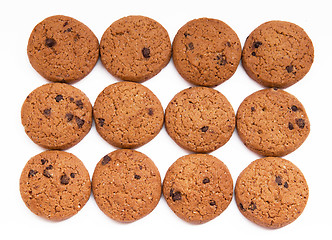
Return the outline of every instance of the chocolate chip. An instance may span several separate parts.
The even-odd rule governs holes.
[[[75,98],[71,97],[69,98],[70,102],[73,102],[75,100],[73,99]]]
[[[203,126],[200,130],[203,132],[207,132],[209,128],[208,126]]]
[[[64,116],[66,117],[68,122],[69,122],[73,119],[74,115],[72,113],[68,113]]]
[[[34,176],[39,172],[35,170],[30,170],[28,174],[28,176],[29,178]]]
[[[47,109],[46,108],[43,112],[44,115],[48,117],[49,115],[50,117],[51,112],[51,108]]]
[[[227,41],[227,43],[226,43],[228,47],[231,47],[231,43]]]
[[[174,191],[171,187],[170,192],[170,197],[172,197],[174,192],[172,191]]]
[[[153,114],[153,109],[151,108],[148,109],[148,113],[151,117]]]
[[[284,185],[285,188],[289,188],[287,187],[289,186],[287,182],[285,182]]]
[[[293,124],[290,122],[289,121],[288,126],[289,130],[293,130],[294,128]]]
[[[61,176],[60,179],[60,183],[64,185],[65,185],[69,184],[70,180],[70,178],[65,174]]]
[[[41,159],[41,164],[43,165],[49,161],[45,159]]]
[[[59,101],[63,100],[63,96],[61,95],[57,95],[55,98],[56,102],[61,102]]]
[[[73,178],[75,178],[75,173],[70,173],[70,177]]]
[[[299,119],[295,119],[295,121],[299,128],[303,129],[305,126],[305,120],[300,118]]]
[[[50,48],[56,45],[56,41],[52,38],[46,38],[45,43],[46,46]]]
[[[189,49],[192,50],[194,49],[194,46],[192,42],[191,41],[188,45]]]
[[[212,206],[215,206],[216,204],[217,203],[213,200],[210,200],[210,203],[208,203]]]
[[[245,208],[244,208],[242,203],[239,203],[239,206],[240,210],[245,211]]]
[[[204,178],[203,180],[203,184],[206,184],[210,182],[209,178]]]
[[[85,122],[84,120],[79,118],[80,117],[75,116],[75,119],[78,126],[78,128],[82,128]]]
[[[286,69],[288,73],[291,73],[293,70],[293,66],[291,65],[287,66],[286,65]]]
[[[253,51],[251,55],[253,56],[256,56],[256,53],[254,52]]]
[[[220,55],[217,55],[216,61],[217,59],[217,64],[218,64],[222,66],[226,65],[227,63],[226,56],[222,54],[218,54]]]
[[[173,201],[181,200],[182,196],[181,198],[181,192],[177,191],[173,193],[172,196],[171,195]]]
[[[45,168],[48,170],[50,170],[54,168],[52,167],[54,166],[50,165]]]
[[[77,34],[74,36],[74,41],[77,42],[75,41],[79,40],[80,36],[81,35]]]
[[[252,201],[248,207],[248,209],[254,211],[256,208],[257,210],[257,207],[255,203],[253,202]]]
[[[291,108],[291,110],[295,112],[299,110],[298,109],[297,106],[293,105]]]
[[[142,49],[142,53],[144,57],[145,58],[150,58],[150,49],[145,47]]]
[[[48,177],[46,178],[51,178],[52,176],[49,172],[49,171],[45,169],[43,172],[43,176]]]
[[[67,26],[68,24],[67,20],[63,25],[63,27]]]
[[[98,118],[98,123],[100,127],[103,127],[105,122],[105,119],[101,118]]]
[[[191,36],[189,33],[185,32],[184,35],[187,39],[188,36]]]
[[[102,162],[101,163],[102,165],[106,165],[110,160],[111,162],[111,158],[107,155],[106,154],[103,158]]]
[[[254,42],[253,46],[255,47],[253,48],[259,48],[262,44],[263,43],[259,41],[255,41],[257,42]]]
[[[137,180],[141,178],[141,177],[142,176],[138,175],[135,174],[134,178],[137,179]]]
[[[280,176],[276,176],[275,181],[278,185],[282,185],[282,180]]]
[[[255,107],[251,107],[251,110],[252,112],[255,111]]]
[[[78,107],[81,109],[83,109],[83,102],[81,100],[77,100],[75,103],[77,106]]]
[[[72,30],[72,28],[67,28],[65,31],[64,29],[64,33],[69,32],[73,31]]]

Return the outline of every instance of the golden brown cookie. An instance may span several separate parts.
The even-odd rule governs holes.
[[[90,196],[91,192],[91,184],[89,174],[83,163],[75,156],[73,154],[65,152],[52,150],[54,151],[45,151],[31,158],[26,164],[22,172],[20,179],[20,190],[21,196],[27,207],[35,214],[47,219],[57,221],[64,220],[74,215],[83,208]]]
[[[247,97],[241,104],[237,111],[236,122],[237,131],[241,139],[248,148],[257,153],[264,156],[283,156],[292,152],[302,145],[309,134],[310,130],[310,123],[308,117],[304,108],[300,101],[294,96],[280,89],[265,89],[256,92]]]
[[[162,105],[156,96],[146,87],[138,83],[128,82],[118,82],[107,87],[100,93],[95,102],[93,112],[97,130],[100,135],[110,144],[120,148],[135,148],[143,145],[152,140],[160,131],[163,125],[164,115]]]
[[[95,168],[92,180],[92,191],[97,204],[102,211],[109,217],[117,221],[124,222],[133,222],[149,214],[157,205],[160,199],[161,193],[161,180],[159,172],[152,160],[142,153],[134,150],[126,149],[121,149],[110,153],[104,156],[98,163]]]
[[[45,148],[52,149],[66,149],[75,145],[83,139],[90,130],[92,125],[92,106],[87,96],[80,90],[74,87],[64,83],[49,83],[37,88],[30,93],[23,104],[21,111],[21,120],[26,133],[31,139],[35,143]]]
[[[127,16],[116,21],[110,25],[103,35],[101,40],[100,47],[101,60],[106,69],[114,76],[120,79],[137,82],[142,82],[151,78],[160,72],[168,63],[171,57],[171,44],[169,36],[164,27],[156,21],[147,17],[141,16]]]
[[[27,48],[28,56],[31,64],[36,71],[45,78],[54,82],[62,82],[69,83],[80,80],[90,73],[96,64],[99,57],[99,45],[98,40],[92,31],[82,23],[70,17],[60,15],[56,15],[45,19],[35,26],[30,36]]]
[[[206,154],[191,154],[179,158],[167,171],[163,184],[163,194],[169,206],[178,217],[188,222],[198,224],[208,222],[221,214],[228,206],[232,200],[233,190],[233,181],[227,166],[217,158]]]
[[[251,221],[259,225],[269,228],[280,228],[296,220],[302,213],[306,205],[309,195],[309,190],[305,178],[300,170],[293,164],[289,161],[281,158],[273,157],[267,157],[252,162],[247,168],[242,171],[237,180],[235,188],[235,197],[238,208],[243,215]]]
[[[234,74],[241,59],[241,43],[236,33],[226,24],[220,20],[207,18],[201,18],[192,20],[185,24],[177,33],[173,42],[173,60],[176,68],[181,76],[189,82],[196,85],[213,87],[220,84],[229,79]]]
[[[170,137],[180,146],[185,149],[195,152],[205,153],[213,151],[222,146],[230,139],[235,128],[235,114],[233,108],[224,95],[214,89],[205,87],[193,87],[182,91],[175,95],[168,105],[165,112],[165,123],[166,129]]]
[[[256,28],[248,37],[243,48],[242,59],[243,66],[249,76],[259,83],[267,87],[272,87],[285,88],[294,84],[303,78],[307,74],[310,69],[314,59],[314,48],[310,39],[304,30],[295,24],[283,21],[271,21],[263,24]]]

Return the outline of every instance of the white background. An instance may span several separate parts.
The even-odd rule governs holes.
[[[0,102],[1,106],[0,129],[1,142],[0,177],[1,190],[0,207],[0,239],[9,239],[136,239],[244,239],[285,239],[311,237],[331,239],[332,212],[331,143],[332,130],[331,105],[332,78],[331,73],[331,56],[332,22],[330,1],[306,0],[296,1],[238,1],[234,0],[222,1],[156,1],[80,1],[45,0],[41,1],[7,1],[0,6],[0,49]],[[299,99],[306,108],[311,124],[311,133],[305,142],[299,149],[285,157],[299,167],[306,177],[310,191],[309,201],[303,213],[294,223],[277,230],[269,230],[255,225],[242,216],[233,200],[228,208],[217,218],[203,225],[192,225],[181,220],[170,210],[163,198],[151,214],[140,220],[130,224],[117,223],[104,215],[97,206],[92,196],[83,209],[73,217],[63,222],[51,222],[40,218],[29,211],[21,199],[19,191],[19,178],[25,163],[33,156],[45,150],[35,145],[27,136],[21,124],[20,113],[21,107],[27,95],[37,87],[48,82],[39,75],[30,65],[26,52],[26,48],[29,36],[34,26],[45,18],[57,14],[71,16],[87,25],[95,34],[99,40],[107,27],[116,20],[127,15],[145,15],[158,21],[167,29],[172,41],[178,29],[188,21],[195,18],[208,17],[220,19],[230,25],[239,36],[242,46],[247,36],[259,25],[270,20],[283,20],[293,22],[304,28],[313,42],[315,49],[315,61],[310,71],[301,81],[286,90]],[[157,166],[163,179],[168,167],[178,158],[189,153],[183,150],[174,143],[163,128],[159,135],[146,145],[137,149],[150,157]],[[179,76],[172,61],[158,75],[143,83],[157,95],[165,109],[168,103],[177,92],[191,86]],[[235,182],[240,172],[252,161],[260,157],[244,147],[235,131],[230,141],[224,146],[212,153],[227,165]],[[91,176],[95,166],[101,157],[115,149],[103,140],[97,133],[94,124],[89,134],[77,145],[68,150],[83,161]],[[226,96],[236,111],[242,100],[247,96],[262,87],[248,77],[240,64],[233,78],[215,88]],[[117,82],[99,62],[88,76],[73,85],[86,93],[93,105],[98,94],[108,85]]]

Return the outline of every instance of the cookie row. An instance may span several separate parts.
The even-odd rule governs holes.
[[[306,139],[310,131],[310,122],[303,106],[294,96],[281,89],[266,89],[258,91],[250,95],[241,103],[236,116],[231,105],[224,95],[215,89],[204,87],[193,87],[181,91],[170,101],[165,111],[165,126],[169,135],[178,145],[187,150],[199,153],[206,153],[211,152],[226,144],[233,134],[236,125],[240,138],[249,149],[263,156],[284,156],[298,148]],[[153,92],[146,87],[138,83],[124,81],[109,85],[100,93],[95,102],[93,108],[87,96],[77,88],[63,83],[49,83],[38,88],[28,95],[22,107],[21,115],[26,134],[37,144],[47,149],[66,149],[78,143],[91,129],[93,118],[98,132],[109,144],[121,148],[136,148],[150,142],[160,131],[164,122],[164,111],[160,102]]]
[[[168,34],[164,27],[154,20],[143,16],[130,16],[119,19],[110,25],[104,33],[99,44],[98,39],[89,28],[82,23],[72,18],[60,15],[50,17],[37,24],[30,36],[27,50],[31,65],[45,78],[51,81],[70,83],[81,79],[91,72],[100,55],[102,63],[109,72],[118,79],[138,82],[142,82],[158,74],[169,62],[172,54],[175,67],[183,78],[192,84],[211,87],[219,85],[230,78],[235,72],[242,57],[243,66],[250,77],[259,83],[267,87],[285,88],[294,84],[304,77],[309,70],[314,60],[314,50],[311,40],[302,28],[292,23],[281,21],[272,21],[262,24],[252,32],[246,40],[242,51],[240,40],[234,30],[225,23],[217,19],[203,18],[191,20],[179,29],[175,37],[172,45]]]
[[[206,154],[192,154],[184,156],[175,161],[169,168],[162,183],[159,171],[151,159],[138,151],[126,149],[120,149],[112,152],[104,156],[96,165],[91,182],[88,172],[81,161],[75,155],[61,151],[45,151],[31,158],[23,169],[20,180],[20,190],[22,198],[28,208],[37,215],[47,219],[58,221],[66,219],[74,215],[81,210],[88,200],[92,191],[95,200],[98,206],[108,217],[121,222],[133,222],[149,214],[157,205],[163,192],[164,197],[168,205],[176,215],[187,222],[199,224],[207,222],[219,216],[229,205],[233,197],[233,181],[230,173],[226,165],[214,156]],[[292,222],[300,216],[304,209],[307,202],[309,193],[306,181],[300,170],[292,163],[282,158],[269,157],[255,160],[239,175],[235,187],[235,200],[240,211],[245,217],[259,225],[270,228],[280,228]]]

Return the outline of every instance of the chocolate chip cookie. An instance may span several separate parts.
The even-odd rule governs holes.
[[[169,36],[164,27],[156,21],[150,18],[142,16],[127,16],[116,21],[110,25],[103,35],[100,44],[100,48],[101,60],[106,69],[114,76],[119,79],[137,82],[142,82],[151,78],[160,72],[168,63],[171,57],[171,44]]]
[[[97,204],[102,211],[109,217],[117,221],[124,222],[133,222],[149,214],[157,205],[161,196],[161,180],[159,172],[152,160],[142,153],[134,150],[126,149],[120,149],[105,155],[98,163],[95,168],[92,180],[92,191]]]
[[[164,115],[163,109],[161,103],[151,90],[141,84],[132,82],[118,82],[107,87],[100,93],[95,102],[93,112],[97,130],[100,135],[110,144],[120,148],[135,148],[143,145],[152,140],[160,131],[163,125]]]
[[[208,222],[221,214],[228,206],[232,200],[233,190],[233,181],[227,166],[217,158],[206,154],[191,154],[179,158],[167,171],[163,184],[163,194],[169,206],[178,217],[188,222],[198,224]]]
[[[165,112],[165,123],[166,129],[170,137],[180,146],[185,149],[195,152],[205,153],[213,151],[222,146],[230,139],[235,128],[235,114],[233,108],[224,95],[215,89],[204,87],[194,87],[184,90],[175,95],[168,105]]]
[[[96,64],[99,57],[99,43],[97,38],[89,28],[77,20],[70,17],[59,15],[55,15],[47,18],[35,26],[30,36],[27,48],[28,57],[32,66],[40,75],[49,80],[55,82],[60,82],[71,83],[80,80],[90,73]]]
[[[310,123],[308,117],[304,108],[300,101],[294,96],[280,89],[265,89],[256,92],[247,97],[241,104],[237,111],[236,122],[237,131],[241,139],[248,148],[257,153],[264,156],[284,156],[296,150],[305,140],[309,134],[310,130]]]
[[[251,221],[259,225],[269,228],[279,228],[285,226],[298,218],[305,208],[309,195],[309,190],[304,176],[300,170],[293,164],[289,161],[281,158],[273,157],[267,157],[252,162],[247,168],[242,171],[237,180],[235,188],[235,197],[238,208],[243,215]]]
[[[22,172],[20,179],[20,190],[21,196],[26,205],[34,214],[50,220],[58,221],[66,219],[74,215],[83,208],[90,196],[91,192],[91,184],[89,174],[83,163],[75,156],[73,154],[65,152],[52,150],[43,152],[31,158],[26,164]]]
[[[213,87],[220,84],[227,80],[235,73],[241,58],[241,43],[236,33],[225,23],[217,19],[203,18],[192,20],[185,24],[177,33],[173,42],[173,58],[174,64],[180,75],[189,82],[196,85]]]
[[[30,93],[23,104],[21,111],[21,120],[26,133],[31,139],[34,142],[42,147],[50,149],[66,149],[75,145],[83,139],[90,130],[92,125],[92,106],[87,96],[80,90],[74,87],[64,83],[49,83],[37,88]]]
[[[248,37],[243,48],[242,59],[243,66],[249,76],[259,83],[267,87],[272,87],[285,88],[294,84],[303,78],[309,71],[314,60],[314,48],[310,39],[304,30],[300,27],[293,23],[282,21],[271,21],[263,24],[256,28]]]

